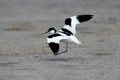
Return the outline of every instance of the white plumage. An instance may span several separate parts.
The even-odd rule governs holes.
[[[53,52],[55,56],[56,55],[60,55],[59,54],[67,52],[68,46],[68,42],[72,42],[78,44],[78,45],[83,44],[76,38],[75,33],[76,35],[76,25],[89,20],[91,19],[93,15],[76,15],[78,16],[73,16],[65,19],[65,24],[63,28],[62,28],[57,32],[55,28],[51,27],[53,28],[49,28],[47,32],[44,33],[46,33],[50,32],[52,34],[48,36],[47,39],[48,44]],[[60,41],[66,41],[66,50],[61,52],[59,52],[59,47]]]

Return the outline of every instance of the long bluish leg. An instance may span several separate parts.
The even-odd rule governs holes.
[[[66,50],[64,51],[59,52],[55,54],[56,56],[60,54],[65,53],[68,51],[68,42],[66,42]]]

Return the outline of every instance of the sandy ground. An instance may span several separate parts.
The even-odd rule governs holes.
[[[120,0],[0,0],[0,80],[120,80]],[[77,26],[77,37],[83,44],[80,46],[73,44],[74,43],[69,44],[69,49],[66,54],[62,54],[58,56],[54,56],[47,44],[46,39],[47,35],[38,35],[38,34],[46,31],[50,27],[54,27],[59,30],[64,24],[64,19],[77,14],[93,14],[94,18],[90,21],[85,23],[81,23],[81,24]],[[65,47],[62,42],[61,47],[62,51]],[[68,57],[68,61],[64,61],[64,57]]]

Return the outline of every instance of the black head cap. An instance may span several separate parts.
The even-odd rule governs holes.
[[[52,27],[48,29],[48,33],[49,32],[53,30],[56,32],[57,32],[55,28],[53,27]]]
[[[94,16],[92,15],[78,15],[77,18],[79,22],[84,22],[89,20]]]

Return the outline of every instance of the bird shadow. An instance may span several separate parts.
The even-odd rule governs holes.
[[[48,58],[43,60],[48,61],[56,61],[54,62],[59,61],[69,61],[75,59],[73,58],[72,58],[68,57],[70,58],[61,57],[59,58]]]
[[[108,56],[113,54],[111,53],[109,53],[100,52],[96,53],[89,53],[90,55],[99,56]]]

